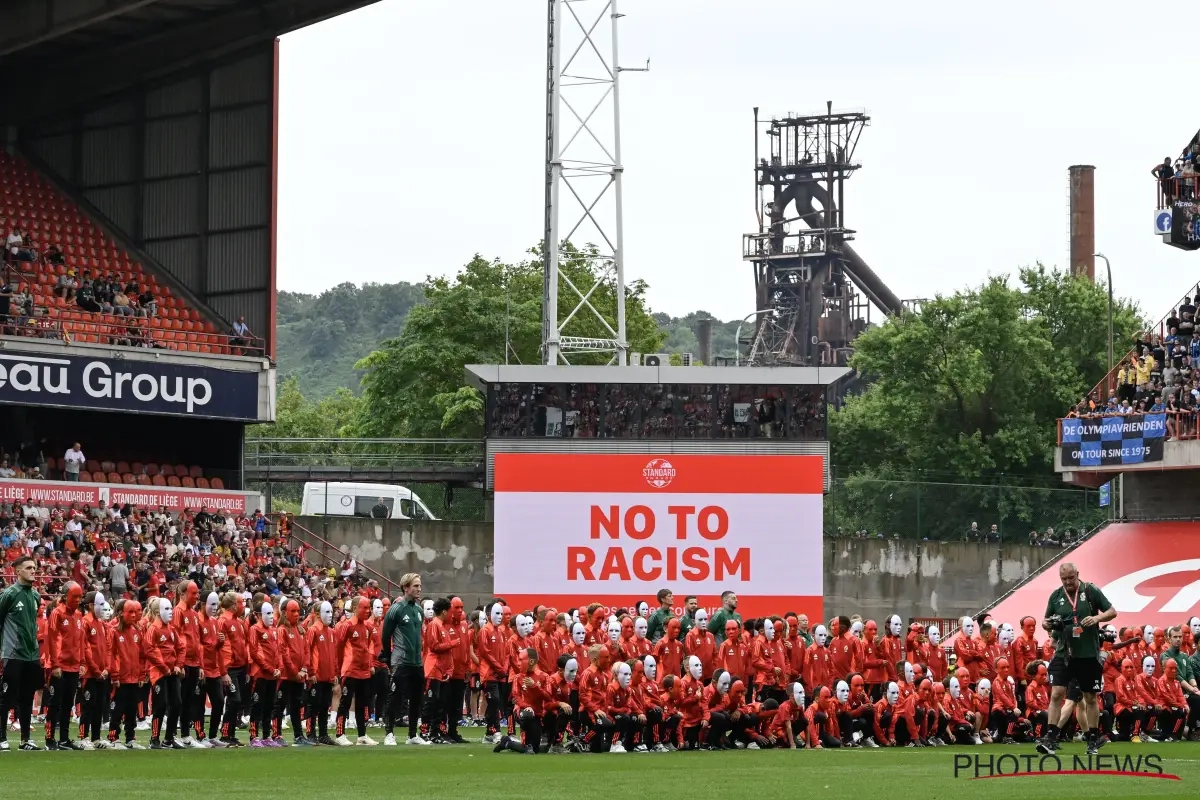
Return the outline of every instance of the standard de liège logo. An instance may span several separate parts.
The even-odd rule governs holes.
[[[675,467],[666,459],[656,458],[649,461],[642,472],[648,484],[655,488],[664,488],[671,484],[677,474]]]

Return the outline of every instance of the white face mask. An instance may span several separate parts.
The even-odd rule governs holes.
[[[818,625],[814,632],[814,637],[817,644],[821,646],[826,646],[828,639],[828,633],[826,629],[823,625]]]
[[[581,622],[578,610],[576,609],[571,612],[571,620],[573,625]]]
[[[1150,677],[1154,675],[1156,660],[1151,656],[1146,656],[1143,660],[1142,668],[1145,676]]]
[[[576,645],[583,645],[586,639],[586,628],[580,623],[575,623],[572,630],[572,639]]]
[[[632,675],[631,669],[627,663],[621,662],[617,668],[617,682],[622,689],[628,688],[630,684]]]
[[[648,619],[650,615],[650,610],[648,604],[644,601],[640,601],[637,606],[637,612],[639,616],[645,619]]]
[[[975,633],[975,628],[974,621],[968,617],[964,617],[960,622],[960,627],[963,634],[968,637],[973,637]]]
[[[1150,644],[1153,640],[1154,630],[1153,626],[1148,625],[1143,628],[1143,640],[1146,644]]]
[[[261,610],[261,618],[265,627],[270,627],[274,624],[275,616],[275,611],[273,606],[269,603],[263,603]]]
[[[857,638],[861,638],[863,631],[864,627],[862,621],[856,621],[852,623],[850,630],[853,636]]]
[[[840,703],[844,703],[848,702],[850,691],[848,684],[844,681],[839,681],[836,686],[836,695],[837,699]]]
[[[610,641],[615,643],[615,642],[619,641],[621,629],[620,623],[615,620],[613,620],[608,623],[607,630]]]
[[[702,664],[698,657],[693,656],[689,657],[688,666],[688,671],[691,677],[696,680],[700,679],[702,675]]]
[[[429,620],[434,617],[434,601],[430,599],[425,599],[422,604],[424,619]]]
[[[887,700],[889,705],[895,705],[899,700],[899,688],[897,683],[893,682],[888,684],[886,694]]]
[[[1015,640],[1015,629],[1011,624],[1007,623],[1002,623],[1000,626],[1000,632],[1008,631],[1013,637]]]
[[[322,623],[327,626],[331,626],[333,617],[333,609],[331,604],[327,601],[323,601],[319,608],[319,613]]]
[[[647,655],[643,662],[644,672],[647,678],[652,681],[656,680],[657,672],[657,663],[653,656]]]
[[[648,631],[648,624],[646,620],[638,616],[634,623],[635,636],[639,639],[645,639]]]
[[[167,624],[171,623],[173,616],[173,609],[169,603],[164,600],[161,600],[159,606],[159,616],[162,621]]]
[[[103,595],[99,593],[97,593],[94,600],[93,607],[93,614],[98,618],[102,618],[103,609],[107,602]]]
[[[977,691],[980,696],[985,698],[990,697],[991,685],[991,680],[984,678],[979,681],[977,685]]]
[[[1014,638],[1014,633],[1011,628],[1007,629],[1002,629],[999,634],[999,641],[1000,645],[1006,647],[1012,645]]]
[[[951,677],[949,687],[949,692],[952,698],[959,699],[961,695],[961,686],[957,677]]]
[[[774,626],[772,620],[765,620],[763,629],[765,637],[767,641],[774,641]]]
[[[900,617],[896,615],[894,615],[889,618],[888,623],[889,632],[895,636],[900,636],[902,629],[902,623]]]
[[[904,676],[907,683],[912,684],[914,681],[914,670],[910,662],[904,662],[903,669]]]
[[[382,618],[383,614],[383,604],[381,600],[377,599],[372,601],[372,616],[377,619]]]
[[[1189,627],[1194,638],[1200,638],[1200,617],[1192,617],[1189,621]]]
[[[576,659],[573,658],[568,660],[568,661],[564,667],[564,678],[567,683],[574,683],[576,679],[578,671],[578,663]]]
[[[492,625],[497,626],[501,626],[503,619],[503,607],[499,604],[494,604],[489,611],[489,619]]]
[[[702,629],[706,629],[707,627],[709,616],[707,612],[703,609],[698,609],[694,614],[695,627]]]
[[[940,644],[941,638],[940,632],[937,626],[930,626],[927,630],[927,636],[931,644],[936,646]]]
[[[723,695],[728,693],[731,683],[731,677],[728,672],[724,672],[717,680],[717,688],[719,693]]]
[[[522,638],[530,636],[533,632],[535,625],[534,619],[529,616],[524,616],[522,620],[518,623],[518,633]]]
[[[105,602],[101,610],[101,619],[105,621],[110,621],[113,615],[113,610],[111,605],[107,602]]]
[[[792,698],[794,703],[800,708],[804,708],[805,704],[805,692],[801,683],[792,683]]]

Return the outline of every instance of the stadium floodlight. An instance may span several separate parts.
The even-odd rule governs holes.
[[[544,276],[542,353],[545,364],[568,363],[573,353],[613,353],[609,364],[626,365],[625,274],[622,211],[622,177],[619,76],[623,71],[648,71],[649,67],[628,70],[618,65],[618,13],[616,0],[547,0],[547,102],[545,144],[545,221],[543,247]],[[581,257],[592,264],[596,277],[593,286],[579,286],[559,269],[564,241],[573,244],[572,259]],[[599,286],[607,281],[615,283],[615,317],[599,310],[591,300]],[[572,336],[564,332],[578,315],[599,320],[602,336]],[[565,316],[559,313],[560,282],[570,300]]]

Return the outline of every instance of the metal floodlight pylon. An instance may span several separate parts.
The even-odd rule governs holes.
[[[626,335],[619,85],[619,74],[624,71],[645,71],[649,68],[631,70],[618,67],[618,13],[616,0],[548,0],[546,125],[543,326],[543,357],[546,364],[570,363],[568,357],[577,353],[613,353],[609,363],[626,364],[628,345]],[[579,259],[592,266],[596,277],[591,286],[579,286],[560,269],[565,241],[573,244],[566,258]],[[598,309],[591,298],[607,280],[616,284],[615,320]],[[575,336],[564,332],[576,318],[593,319],[599,322],[601,336]],[[571,308],[560,320],[559,305],[560,280],[569,293]],[[608,57],[602,39],[606,28],[611,31]],[[611,112],[611,125],[604,121]]]

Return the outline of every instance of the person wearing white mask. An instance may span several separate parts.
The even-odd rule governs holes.
[[[94,653],[96,662],[105,667],[97,675],[89,672],[84,684],[80,723],[81,737],[81,747],[86,750],[108,749],[108,740],[101,737],[101,728],[106,716],[111,685],[107,668],[111,633],[109,626],[105,624],[104,609],[108,605],[105,596],[98,592],[90,592],[85,596],[82,609],[86,612],[82,621],[85,646],[89,654]]]
[[[206,597],[202,612],[197,616],[201,653],[201,679],[193,698],[184,697],[184,702],[194,702],[193,718],[197,720],[196,727],[197,737],[190,739],[189,746],[196,748],[218,748],[227,746],[218,738],[220,721],[224,710],[226,688],[231,685],[220,637],[220,597],[216,592],[212,592]],[[211,711],[207,738],[203,735],[204,703],[206,696],[211,706]]]
[[[147,607],[147,617],[153,620],[145,635],[146,659],[148,663],[151,688],[152,728],[151,750],[172,749],[186,749],[185,745],[175,739],[181,711],[180,679],[183,669],[177,657],[181,650],[179,637],[171,624],[174,608],[163,598],[155,597],[150,600]],[[166,730],[163,738],[164,718]]]
[[[306,734],[307,738],[321,745],[336,746],[335,740],[328,735],[328,724],[334,689],[338,676],[337,650],[333,625],[333,607],[328,601],[322,601],[318,609],[318,620],[308,627],[307,635],[312,665],[311,683],[309,690],[307,729]]]

